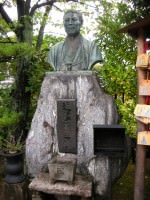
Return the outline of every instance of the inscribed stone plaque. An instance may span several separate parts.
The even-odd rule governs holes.
[[[77,153],[77,142],[76,123],[76,100],[74,99],[58,99],[57,102],[57,129],[58,141],[59,151],[63,153]]]

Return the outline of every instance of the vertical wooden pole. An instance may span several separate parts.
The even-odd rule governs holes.
[[[134,200],[144,200],[144,183],[145,165],[145,146],[143,145],[137,145],[136,150],[136,166],[135,177],[134,194]],[[139,31],[138,44],[138,55],[142,53],[143,53],[144,47],[144,39],[145,41],[144,35],[142,30]],[[144,80],[145,77],[144,72],[145,74],[144,70],[140,69],[137,68],[138,82],[138,88],[141,81]],[[139,122],[138,123],[138,132],[140,131],[144,131],[145,129],[145,125],[143,123]],[[140,96],[138,96],[138,103],[140,104],[144,104],[145,101],[144,97]]]

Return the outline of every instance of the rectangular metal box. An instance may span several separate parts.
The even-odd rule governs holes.
[[[120,125],[95,125],[93,126],[94,130],[94,154],[98,154],[98,153],[102,152],[109,153],[107,154],[114,152],[124,152],[125,148],[125,127]]]
[[[77,130],[76,113],[76,99],[58,99],[57,102],[57,131],[58,141],[59,151],[62,153],[72,153],[76,154],[77,152],[77,133],[76,128]]]

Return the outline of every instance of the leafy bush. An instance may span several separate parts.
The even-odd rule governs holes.
[[[14,134],[16,127],[16,126],[20,119],[21,115],[21,113],[14,112],[12,111],[8,112],[8,109],[6,113],[5,111],[2,116],[0,118],[0,151],[3,152],[17,152],[21,150],[22,150],[23,146],[24,146],[21,140],[22,136],[22,134],[19,134],[19,136],[17,136]]]

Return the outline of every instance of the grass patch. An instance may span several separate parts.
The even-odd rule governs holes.
[[[130,162],[124,174],[113,187],[112,192],[112,200],[133,200],[134,192],[134,187],[135,169],[135,165],[131,163]],[[145,170],[145,185],[144,200],[150,200],[150,168]]]

